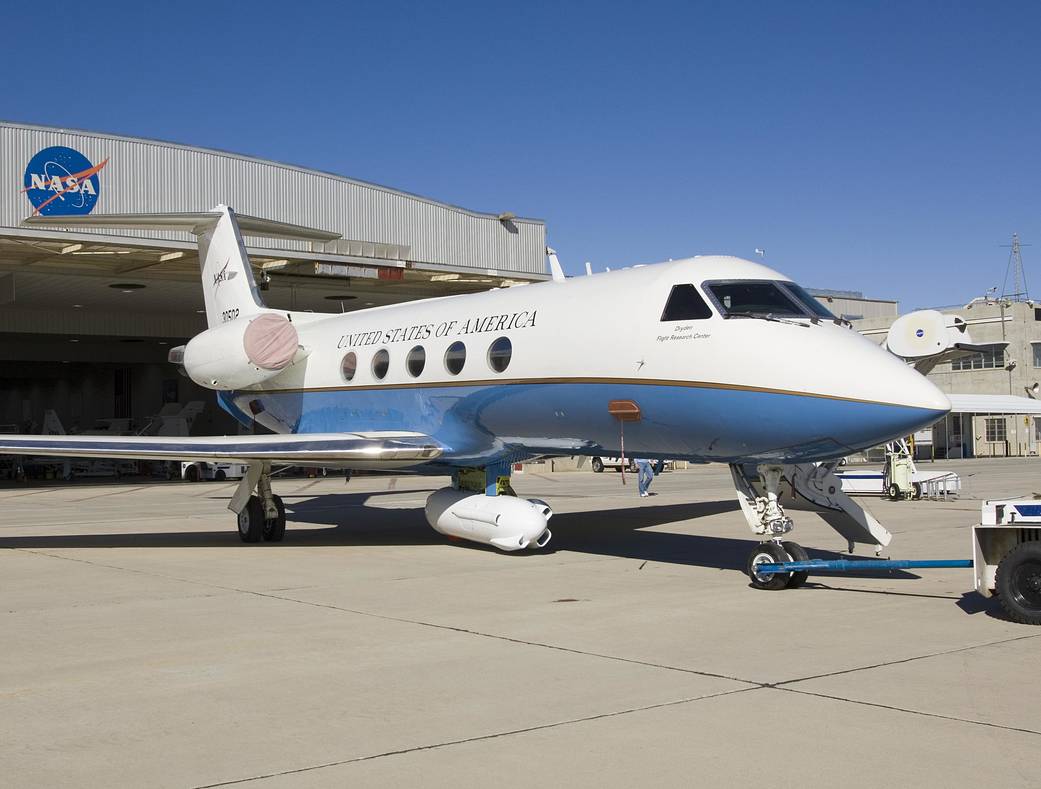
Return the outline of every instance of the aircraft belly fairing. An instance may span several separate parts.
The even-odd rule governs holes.
[[[261,405],[258,421],[273,413],[303,433],[313,431],[410,429],[431,437],[446,449],[438,463],[466,466],[524,452],[530,455],[585,455],[616,454],[621,450],[619,424],[608,412],[607,403],[622,397],[641,404],[643,419],[625,427],[626,454],[717,462],[762,461],[798,462],[840,457],[876,444],[880,435],[898,436],[940,418],[944,412],[904,406],[857,402],[799,394],[710,387],[631,383],[504,383],[482,386],[441,386],[383,389],[349,389],[297,392],[240,393],[231,398],[242,412]],[[567,446],[561,445],[561,436],[568,436]]]

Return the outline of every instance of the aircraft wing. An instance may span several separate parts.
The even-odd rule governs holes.
[[[387,432],[189,437],[39,435],[0,435],[0,453],[52,457],[76,457],[151,460],[257,462],[319,466],[327,464],[357,469],[395,469],[418,465],[439,458],[444,447],[428,436],[415,432]]]

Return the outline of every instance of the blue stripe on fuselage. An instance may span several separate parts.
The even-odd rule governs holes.
[[[540,455],[618,455],[620,424],[607,412],[610,400],[629,399],[640,404],[642,420],[624,424],[626,454],[717,462],[818,460],[846,455],[907,434],[943,417],[943,411],[765,391],[630,383],[542,382],[513,384],[222,393],[223,403],[248,425],[251,411],[259,411],[256,421],[278,432],[336,432],[404,430],[428,434],[447,448],[439,463],[453,465],[469,465]]]

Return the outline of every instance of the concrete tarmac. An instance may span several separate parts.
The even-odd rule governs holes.
[[[748,786],[1041,786],[1041,695],[1037,689],[1041,630],[1004,621],[996,603],[972,594],[970,570],[941,570],[814,578],[803,589],[768,593],[750,587],[742,569],[755,542],[736,507],[726,467],[703,466],[661,475],[646,500],[617,473],[517,474],[518,493],[544,498],[555,508],[549,550],[513,555],[443,538],[427,527],[421,511],[427,494],[446,481],[408,476],[278,480],[291,522],[282,544],[241,545],[227,503],[235,483],[105,484],[0,488],[0,783],[6,786],[558,786]],[[895,558],[971,558],[969,526],[979,518],[979,498],[1041,492],[1038,459],[937,462],[962,474],[966,489],[956,502],[862,500],[896,536],[887,553]],[[845,543],[815,515],[796,512],[796,537],[815,557],[837,557]]]

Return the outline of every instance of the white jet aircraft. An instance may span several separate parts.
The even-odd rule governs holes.
[[[798,586],[804,573],[757,575],[756,564],[807,558],[799,544],[783,539],[794,526],[784,506],[815,509],[852,544],[887,545],[891,536],[872,516],[844,495],[832,472],[840,457],[907,435],[945,416],[951,403],[927,378],[837,319],[796,283],[763,265],[733,257],[704,256],[565,280],[553,256],[554,281],[330,315],[268,309],[261,300],[240,234],[330,240],[335,234],[235,214],[223,204],[205,213],[29,218],[27,224],[191,231],[197,235],[208,329],[170,355],[195,383],[216,391],[220,405],[246,425],[261,424],[273,435],[206,437],[0,436],[0,452],[27,455],[242,462],[250,468],[230,501],[243,542],[283,539],[286,511],[270,484],[273,463],[452,475],[453,484],[430,495],[425,516],[436,531],[510,551],[547,545],[551,510],[545,502],[508,496],[511,464],[538,457],[628,455],[730,464],[739,504],[753,532],[762,539],[747,562],[753,584],[766,589]]]

